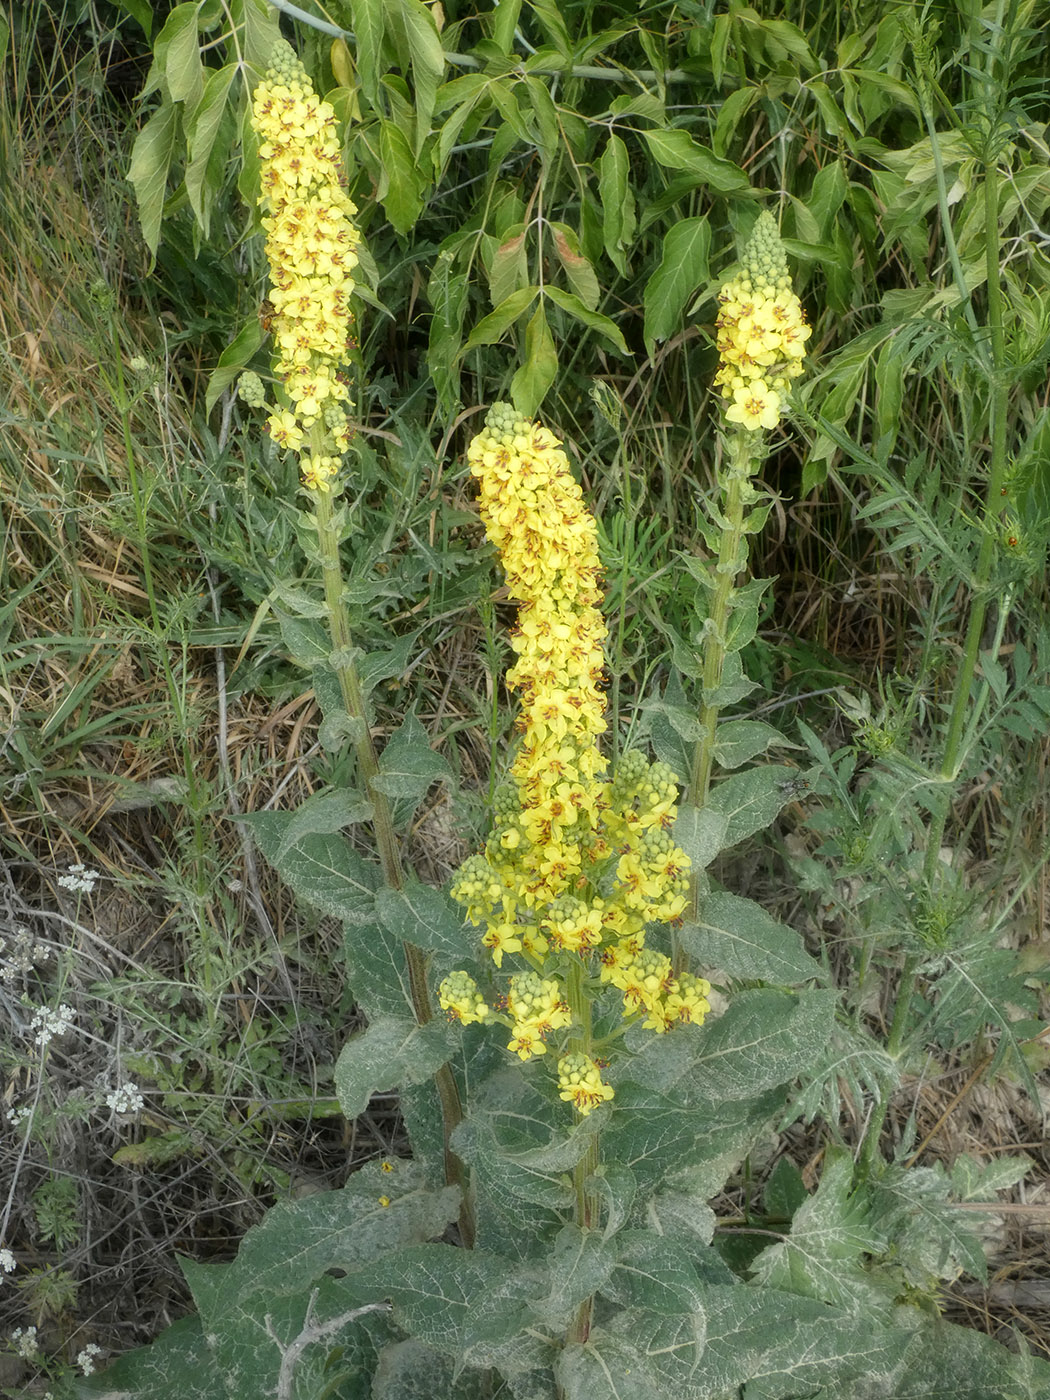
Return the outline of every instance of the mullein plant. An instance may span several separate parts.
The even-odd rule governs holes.
[[[499,550],[510,597],[518,606],[518,623],[511,640],[517,659],[505,680],[520,695],[519,740],[508,783],[496,793],[494,828],[483,851],[469,857],[454,876],[451,893],[481,934],[502,988],[490,1003],[466,971],[453,972],[439,986],[440,1005],[462,1024],[499,1022],[510,1032],[506,1048],[525,1062],[545,1055],[554,1047],[559,1094],[584,1118],[615,1093],[601,1072],[625,1029],[636,1022],[660,1035],[682,1023],[701,1024],[708,1010],[709,983],[684,971],[675,977],[669,957],[646,943],[648,926],[678,920],[686,907],[690,860],[670,835],[677,811],[678,780],[665,763],[651,763],[637,750],[623,754],[613,774],[598,744],[606,728],[603,676],[605,661],[597,530],[558,441],[546,428],[497,403],[468,448],[469,467],[479,483],[479,509],[488,537]],[[620,1010],[613,1021],[607,1014],[614,1001]]]
[[[802,374],[807,342],[812,332],[794,289],[774,216],[763,210],[754,225],[737,271],[721,287],[715,332],[720,364],[713,382],[723,401],[724,427],[722,459],[717,475],[718,499],[709,507],[705,538],[715,557],[702,579],[708,596],[704,630],[700,727],[687,788],[687,800],[694,808],[704,808],[709,794],[727,658],[751,634],[749,627],[736,628],[736,641],[731,636],[731,613],[743,601],[736,593],[736,582],[747,566],[746,536],[761,531],[769,512],[769,497],[752,483],[765,454],[766,433],[780,425],[792,381]],[[695,918],[699,885],[693,884],[688,915]],[[682,956],[676,951],[676,967]]]
[[[362,238],[354,222],[357,210],[345,188],[334,108],[316,94],[308,74],[289,44],[275,44],[266,73],[253,94],[251,125],[259,141],[261,222],[266,235],[276,403],[267,404],[262,379],[251,373],[241,376],[240,395],[252,406],[269,408],[267,431],[279,447],[297,454],[308,519],[315,531],[334,669],[355,748],[359,780],[369,805],[384,882],[392,890],[403,889],[404,875],[389,796],[376,781],[380,773],[344,595],[339,547],[353,528],[347,510],[335,506],[343,464],[354,434],[349,371],[353,363],[354,277]],[[463,1117],[458,1089],[447,1063],[435,1072],[444,1128],[446,1179],[463,1190],[463,1167],[449,1146],[450,1134]],[[419,948],[406,941],[404,952],[413,1011],[420,1026],[433,1019],[424,956]],[[464,1191],[460,1227],[465,1243],[474,1236],[470,1204]]]

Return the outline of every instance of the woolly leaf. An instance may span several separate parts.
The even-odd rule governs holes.
[[[881,1254],[886,1246],[885,1236],[873,1224],[867,1195],[853,1192],[853,1163],[847,1156],[833,1160],[825,1170],[817,1192],[799,1207],[792,1220],[789,1238],[767,1248],[752,1261],[753,1280],[765,1286],[818,1299],[846,1310],[868,1314],[886,1307],[891,1301],[863,1265],[864,1256]]]
[[[377,1019],[365,1030],[354,1035],[343,1048],[335,1067],[335,1086],[344,1114],[351,1120],[363,1112],[373,1094],[393,1089],[403,1083],[412,1084],[427,1080],[449,1057],[453,1048],[453,1031],[444,1019],[431,1021],[422,1026],[406,1018],[385,1016]]]
[[[627,1309],[594,1328],[586,1344],[570,1344],[559,1354],[554,1371],[564,1400],[652,1400],[656,1397],[673,1397],[677,1400],[697,1400],[715,1393],[707,1388],[703,1359],[705,1330],[703,1314],[663,1315]]]
[[[184,1317],[168,1328],[151,1345],[128,1352],[102,1371],[87,1378],[75,1377],[72,1392],[81,1400],[112,1400],[116,1397],[132,1397],[136,1400],[169,1400],[174,1393],[182,1400],[229,1400],[229,1392],[204,1335],[200,1317]]]
[[[724,891],[717,891],[702,897],[696,922],[685,925],[680,933],[680,943],[701,966],[716,968],[732,976],[749,980],[760,979],[774,984],[783,985],[823,978],[822,968],[804,951],[800,934],[774,919],[756,903]]]
[[[675,1241],[646,1230],[630,1230],[622,1233],[616,1242],[618,1253],[615,1268],[604,1283],[596,1286],[611,1300],[622,1305],[642,1307],[654,1312],[672,1314],[693,1314],[703,1319],[702,1288],[694,1266],[686,1250]]]
[[[412,880],[401,889],[381,888],[377,897],[377,908],[381,921],[398,939],[430,951],[443,953],[455,959],[472,957],[476,944],[476,931],[465,924],[462,909],[455,905],[447,894]]]
[[[550,1247],[550,1288],[546,1296],[532,1300],[530,1306],[543,1325],[558,1333],[567,1328],[582,1302],[603,1288],[617,1263],[617,1249],[593,1231],[586,1231],[573,1224],[567,1224],[560,1231]]]
[[[297,896],[329,916],[356,924],[369,923],[374,917],[375,892],[380,882],[379,867],[366,861],[338,834],[307,836],[298,841],[278,860],[276,856],[294,814],[286,812],[259,812],[240,817],[248,825],[260,849]]]

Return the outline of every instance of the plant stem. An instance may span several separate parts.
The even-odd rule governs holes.
[[[395,891],[404,887],[404,874],[389,799],[373,782],[381,769],[372,737],[358,671],[353,658],[351,629],[345,603],[339,551],[339,539],[330,492],[312,492],[327,615],[343,703],[349,717],[354,721],[354,741],[360,782],[372,805],[372,821],[384,882]],[[459,1092],[450,1064],[446,1063],[435,1073],[434,1080],[442,1109],[445,1176],[448,1183],[461,1189],[462,1201],[459,1222],[462,1241],[467,1248],[472,1247],[476,1231],[465,1168],[450,1146],[451,1133],[464,1117]],[[405,941],[403,947],[414,1015],[419,1026],[431,1021],[433,1014],[426,978],[426,960],[422,949]]]
[[[892,1023],[887,1044],[887,1052],[893,1060],[899,1057],[909,1020],[911,1000],[917,979],[920,957],[916,954],[908,954],[905,959],[897,992]],[[884,1089],[880,1102],[876,1105],[866,1131],[858,1160],[857,1179],[862,1182],[868,1178],[878,1152],[879,1142],[890,1104],[890,1093]]]
[[[706,806],[714,760],[715,740],[720,708],[716,696],[721,683],[727,650],[727,624],[730,613],[735,580],[743,565],[741,555],[750,477],[753,465],[751,434],[739,430],[728,439],[729,464],[721,475],[720,485],[725,496],[715,584],[711,597],[704,644],[704,660],[702,682],[702,704],[699,716],[701,734],[695,745],[685,802],[696,808]],[[689,904],[685,913],[686,923],[695,921],[698,910],[698,883],[695,876],[691,882]],[[676,972],[684,969],[685,959],[675,937],[672,953]]]
[[[566,994],[573,1020],[573,1030],[569,1042],[569,1049],[591,1057],[593,1048],[590,994],[585,982],[583,965],[578,958],[574,958],[566,980]],[[600,1160],[599,1137],[593,1133],[583,1157],[574,1165],[573,1177],[576,1222],[582,1231],[596,1228],[600,1217],[600,1198],[593,1189],[588,1189],[586,1183],[597,1171]],[[593,1295],[580,1303],[575,1316],[566,1333],[566,1343],[584,1343],[589,1336],[593,1307]]]

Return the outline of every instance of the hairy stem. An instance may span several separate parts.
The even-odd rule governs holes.
[[[360,781],[372,805],[372,821],[384,882],[394,890],[404,886],[404,874],[389,799],[373,782],[381,768],[372,738],[359,674],[353,658],[351,630],[343,593],[338,530],[335,524],[332,498],[328,492],[314,492],[315,518],[327,614],[343,704],[354,725],[354,741]],[[434,1080],[442,1109],[445,1173],[447,1182],[461,1189],[460,1235],[467,1248],[474,1244],[475,1226],[465,1168],[450,1146],[451,1133],[464,1117],[458,1088],[450,1066],[446,1063],[435,1073]],[[423,950],[405,941],[403,945],[413,1010],[417,1023],[424,1026],[433,1016],[426,976],[426,962]]]

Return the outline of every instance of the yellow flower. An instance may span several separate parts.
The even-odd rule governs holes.
[[[558,1060],[558,1080],[561,1099],[572,1103],[581,1116],[587,1116],[595,1107],[615,1096],[612,1087],[602,1082],[599,1068],[591,1058],[579,1052],[573,1052]]]
[[[464,971],[454,971],[443,980],[438,989],[440,1007],[464,1025],[487,1022],[493,1018],[493,1012],[484,1000],[473,978]]]
[[[343,189],[333,107],[319,99],[292,48],[282,41],[274,49],[268,71],[253,93],[252,125],[259,139],[262,220],[272,284],[274,366],[286,404],[270,415],[269,429],[278,445],[299,452],[309,434],[311,450],[302,460],[303,483],[312,491],[330,490],[349,436],[346,408],[347,390],[338,375],[349,362],[347,344],[351,329],[351,294],[360,238],[353,221],[357,210]]]
[[[721,362],[713,382],[724,398],[732,401],[726,412],[727,420],[751,432],[775,427],[781,418],[783,394],[791,380],[801,374],[806,342],[812,332],[800,303],[791,286],[786,257],[772,214],[763,211],[756,222],[743,256],[741,271],[721,288],[716,340]]]

